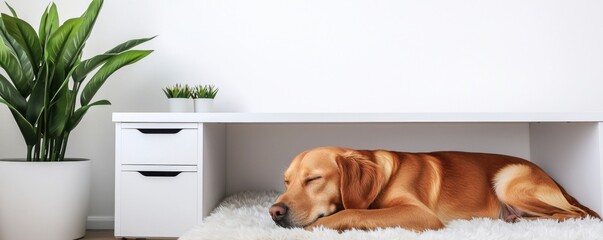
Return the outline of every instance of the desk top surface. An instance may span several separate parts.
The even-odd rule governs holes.
[[[526,123],[533,122],[603,122],[603,112],[586,112],[570,113],[566,112],[556,113],[552,112],[540,113],[512,112],[471,112],[463,113],[459,112],[417,113],[179,113],[157,112],[130,112],[126,113],[113,113],[113,122],[172,122],[176,123],[185,122],[210,123],[406,123],[421,122],[425,123],[466,122],[522,122]]]

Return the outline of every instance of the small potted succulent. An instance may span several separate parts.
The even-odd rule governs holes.
[[[191,112],[191,103],[190,99],[192,95],[192,89],[188,85],[174,84],[176,85],[166,87],[163,90],[168,99],[169,107],[170,112]]]
[[[194,100],[194,104],[195,112],[211,112],[213,108],[213,101],[219,90],[213,85],[196,85],[192,90],[192,97]]]

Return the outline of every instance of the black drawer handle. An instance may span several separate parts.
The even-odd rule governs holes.
[[[181,171],[138,171],[140,174],[146,177],[175,177],[182,173]]]
[[[139,129],[137,130],[144,134],[175,134],[181,131],[183,129]]]

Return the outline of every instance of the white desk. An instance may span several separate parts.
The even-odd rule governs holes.
[[[242,190],[282,190],[282,172],[297,153],[316,146],[335,145],[364,149],[380,148],[401,151],[428,151],[451,150],[490,152],[512,155],[529,159],[542,167],[582,203],[599,213],[603,213],[603,113],[114,113],[113,120],[116,124],[116,236],[148,237],[165,235],[170,233],[154,233],[143,228],[132,234],[123,234],[122,219],[124,199],[129,193],[124,192],[125,172],[140,171],[146,172],[175,170],[187,172],[196,182],[195,224],[208,214],[225,195]],[[170,140],[161,134],[157,139],[170,143],[178,143],[166,150],[185,155],[167,161],[145,162],[128,153],[133,147],[124,148],[125,141],[143,142],[139,147],[149,149],[152,158],[161,154],[153,154],[153,149],[160,149],[163,145],[155,145],[141,134],[140,139],[127,133],[139,134],[136,129],[188,129],[181,132],[190,140]],[[141,188],[147,191],[153,191],[153,184]],[[137,189],[136,185],[126,187]],[[178,162],[178,158],[188,160]],[[168,156],[158,157],[165,160]]]

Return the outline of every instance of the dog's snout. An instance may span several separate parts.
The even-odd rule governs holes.
[[[272,218],[275,222],[279,222],[287,215],[288,209],[287,205],[281,202],[280,202],[271,206],[269,210],[270,214]]]

